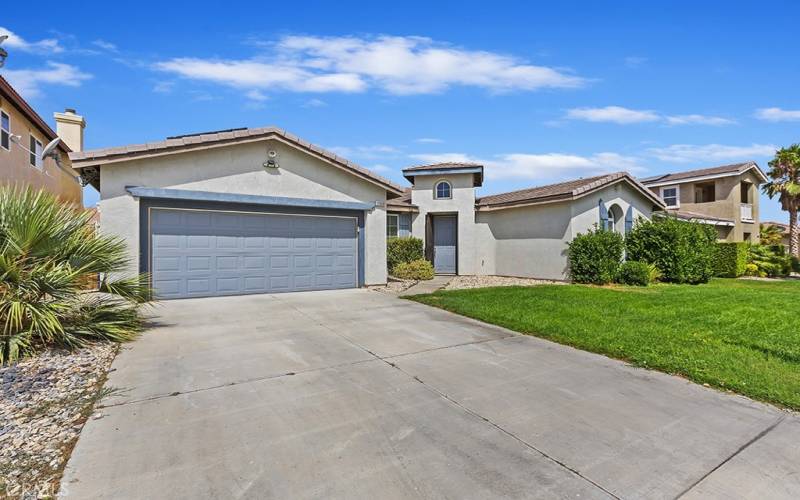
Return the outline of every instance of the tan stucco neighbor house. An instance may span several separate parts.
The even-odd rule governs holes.
[[[77,173],[72,170],[68,154],[72,151],[81,151],[83,144],[84,119],[71,110],[54,114],[58,132],[53,130],[41,117],[16,91],[4,78],[0,75],[0,185],[11,185],[49,191],[64,201],[82,206],[82,190]],[[53,157],[42,158],[43,148],[58,136],[63,141],[58,145],[56,153],[59,157],[60,167]]]
[[[759,242],[759,185],[767,181],[766,176],[755,162],[746,162],[703,169],[679,172],[642,179],[642,183],[658,194],[667,203],[667,212],[683,219],[713,225],[717,230],[719,239],[725,241],[740,241]]]
[[[426,254],[440,274],[495,274],[565,279],[567,243],[577,234],[600,224],[621,232],[629,230],[634,220],[664,208],[661,199],[625,172],[479,198],[474,193],[483,181],[483,166],[474,164],[444,164],[413,167],[403,170],[412,187],[406,188],[278,128],[267,127],[175,136],[159,142],[72,153],[73,167],[100,192],[101,231],[124,238],[136,260],[130,271],[149,272],[157,296],[161,299],[357,287],[387,283],[386,235],[415,235],[425,240]]]

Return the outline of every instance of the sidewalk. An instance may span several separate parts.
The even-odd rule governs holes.
[[[444,287],[452,280],[453,276],[445,275],[438,275],[430,280],[421,281],[397,295],[399,296],[403,296],[423,294],[427,294],[432,293]]]

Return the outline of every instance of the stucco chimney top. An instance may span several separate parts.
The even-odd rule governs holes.
[[[64,113],[54,113],[54,117],[56,122],[56,133],[64,142],[71,149],[76,152],[82,151],[84,146],[84,129],[86,125],[85,119],[76,113],[75,109],[67,108]]]

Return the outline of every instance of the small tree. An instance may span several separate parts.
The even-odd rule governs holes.
[[[571,280],[580,283],[605,284],[612,282],[616,278],[623,257],[624,243],[622,236],[617,232],[595,228],[584,234],[578,234],[568,246],[569,274]]]
[[[779,226],[772,224],[761,224],[760,228],[759,239],[760,243],[766,245],[776,245],[782,243],[783,233],[783,229]]]
[[[110,280],[109,275],[118,275],[130,266],[124,242],[116,238],[98,235],[94,229],[89,212],[60,202],[48,193],[0,187],[0,364],[13,362],[41,347],[51,345],[78,347],[89,341],[125,341],[134,338],[143,327],[138,305],[148,300],[149,292],[143,276],[134,275]],[[98,292],[90,292],[85,288],[99,275],[100,279]]]
[[[800,144],[795,144],[787,148],[783,148],[776,152],[774,159],[769,162],[769,169],[766,175],[771,179],[762,188],[764,193],[768,195],[771,199],[777,196],[783,209],[789,213],[789,253],[794,256],[800,256],[800,229],[798,225],[798,212],[800,208]]]

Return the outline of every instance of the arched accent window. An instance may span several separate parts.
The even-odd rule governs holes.
[[[451,184],[447,181],[439,181],[435,184],[434,191],[434,199],[450,199],[452,196],[452,189]]]
[[[622,232],[624,231],[624,214],[620,206],[614,203],[608,210],[608,224],[607,229],[611,231]]]

